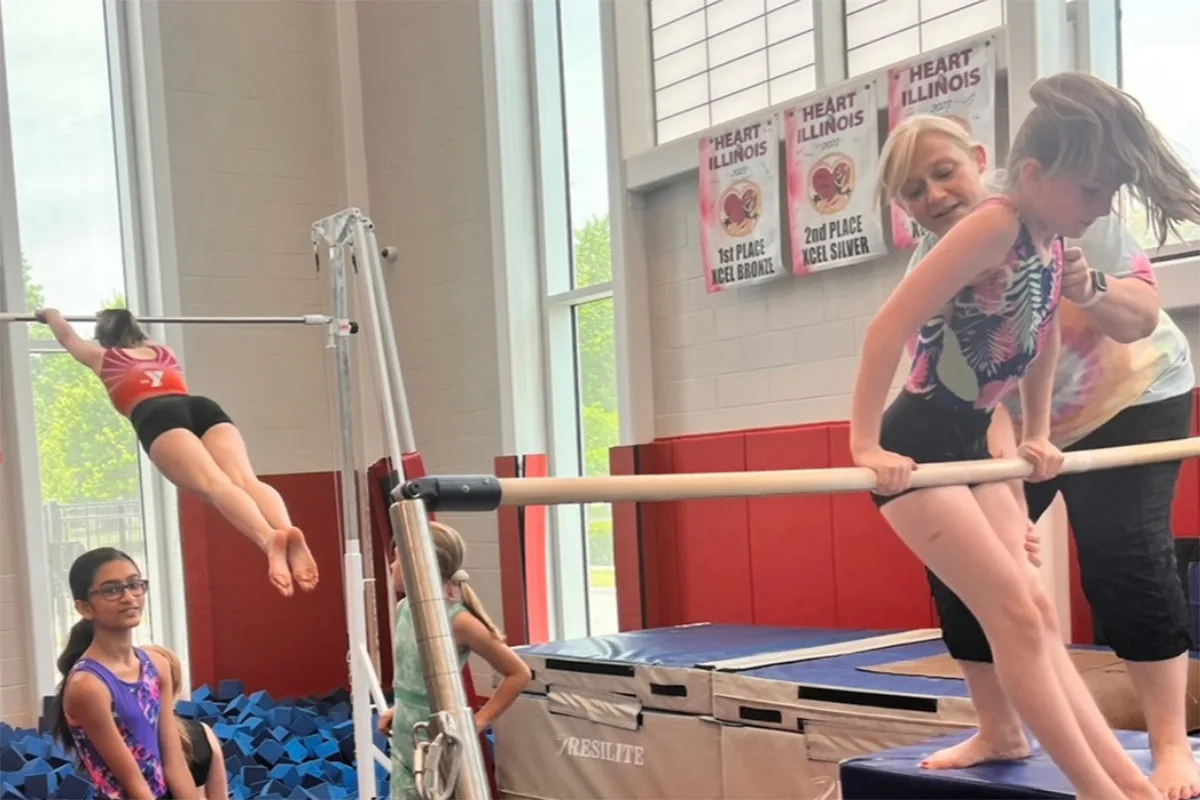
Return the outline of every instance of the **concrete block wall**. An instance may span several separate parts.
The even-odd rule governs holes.
[[[903,276],[908,254],[895,254],[869,263],[712,294],[706,292],[701,253],[698,189],[693,175],[652,191],[645,200],[647,267],[649,273],[656,436],[661,437],[848,418],[850,397],[867,324]],[[894,386],[898,388],[907,370],[907,359],[899,365]]]
[[[431,472],[491,473],[494,457],[502,453],[497,340],[479,4],[474,0],[438,2],[417,1],[357,4],[370,207],[381,245],[394,245],[400,254],[394,265],[385,267],[390,302],[418,449]],[[497,533],[494,515],[442,515],[438,517],[459,530],[468,543],[467,570],[483,602],[499,617],[501,603]],[[474,672],[478,680],[491,674],[481,667]]]
[[[329,311],[329,273],[314,271],[310,244],[311,222],[337,211],[341,203],[335,154],[336,96],[332,64],[333,16],[326,4],[307,2],[202,2],[171,0],[160,4],[171,180],[183,315],[296,315]],[[219,399],[242,429],[254,467],[262,474],[299,473],[335,469],[336,407],[331,357],[320,328],[195,326],[181,329],[190,389]]]

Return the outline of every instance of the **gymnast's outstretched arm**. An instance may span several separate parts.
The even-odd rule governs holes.
[[[73,357],[80,363],[99,373],[100,368],[103,361],[104,349],[97,344],[83,339],[63,317],[56,309],[49,308],[36,311],[35,316],[50,328],[55,338],[66,350]]]

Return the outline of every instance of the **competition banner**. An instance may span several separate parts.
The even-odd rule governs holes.
[[[876,258],[886,253],[880,209],[875,199],[875,176],[879,150],[878,117],[874,82],[836,90],[786,111],[788,198],[793,273],[801,275],[850,265]]]
[[[924,54],[889,70],[889,131],[907,117],[917,114],[932,114],[952,119],[962,125],[976,142],[984,146],[990,160],[995,158],[995,37],[988,37],[969,44]],[[893,244],[899,249],[911,249],[921,234],[920,228],[896,204],[891,206]]]
[[[785,275],[781,254],[778,142],[778,118],[773,114],[758,120],[753,120],[699,139],[700,170],[701,242],[707,289],[711,293],[734,287],[762,283]]]

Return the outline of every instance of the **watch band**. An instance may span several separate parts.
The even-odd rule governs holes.
[[[1107,286],[1106,282],[1103,278],[1099,277],[1101,273],[1092,270],[1090,274],[1090,282],[1092,289],[1092,295],[1084,302],[1077,304],[1083,308],[1089,308],[1097,304],[1104,296],[1107,292]]]

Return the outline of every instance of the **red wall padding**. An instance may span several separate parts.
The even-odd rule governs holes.
[[[497,511],[499,553],[503,618],[503,629],[509,644],[515,646],[529,643],[526,613],[526,586],[521,508],[516,506],[501,506]],[[494,459],[494,470],[497,478],[515,478],[519,476],[519,458],[515,456],[499,456]]]
[[[931,597],[924,566],[893,531],[866,492],[832,494],[834,545],[834,567],[836,578],[837,626],[841,628],[920,628],[934,625]],[[849,423],[839,423],[828,427],[831,467],[854,467],[849,447]]]
[[[677,624],[681,619],[680,583],[681,579],[681,568],[675,557],[677,547],[675,503],[646,503],[638,505],[643,582],[645,593],[645,624],[649,627],[659,627]],[[670,474],[674,472],[673,449],[669,441],[637,446],[637,474]],[[615,534],[615,545],[619,545],[628,539]],[[624,520],[614,516],[614,526],[620,525]]]
[[[1200,459],[1193,458],[1185,461],[1182,467],[1179,486],[1173,511],[1174,517],[1174,530],[1177,537],[1200,537]],[[1200,388],[1194,392],[1192,436],[1200,436]]]
[[[637,630],[645,626],[643,584],[641,565],[641,534],[638,521],[638,503],[614,503],[612,507],[614,566],[618,611],[618,626],[621,631]],[[637,448],[633,446],[621,446],[610,449],[610,475],[637,475]]]
[[[527,506],[522,509],[523,524],[522,529],[526,583],[526,608],[529,643],[542,643],[549,640],[548,583],[548,561],[549,555],[547,537],[548,508],[544,506]],[[526,454],[523,459],[523,477],[530,478],[548,477],[549,473],[548,456],[544,454]]]
[[[748,501],[752,575],[752,589],[756,623],[766,625],[831,627],[836,619],[836,603],[831,495],[797,495],[792,497],[754,498]],[[790,430],[749,432],[746,436],[746,465],[748,470],[819,469],[829,467],[829,438],[823,425]]]
[[[677,537],[675,550],[679,576],[680,623],[703,622],[745,623],[754,621],[754,601],[752,589],[748,504],[746,499],[721,499],[674,503]],[[678,473],[741,471],[746,469],[744,434],[732,434],[673,441],[672,446],[673,472]]]
[[[297,592],[290,598],[283,598],[267,581],[265,556],[222,518],[216,510],[186,491],[180,494],[181,537],[184,556],[193,685],[213,684],[222,679],[241,679],[248,691],[266,690],[277,696],[301,696],[312,693],[324,693],[348,684],[346,657],[348,648],[343,591],[336,478],[334,472],[261,477],[263,481],[277,489],[287,504],[294,523],[304,530],[320,570],[320,582],[315,592]]]

